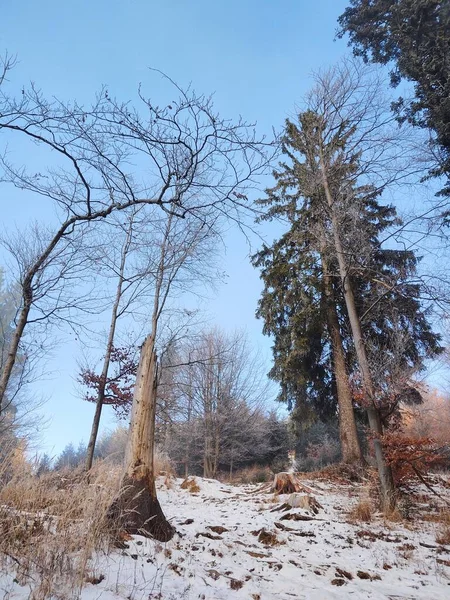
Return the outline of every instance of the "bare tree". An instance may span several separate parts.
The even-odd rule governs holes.
[[[93,259],[101,264],[102,272],[108,267],[117,281],[115,296],[111,311],[110,324],[103,362],[102,371],[98,380],[96,407],[90,439],[87,450],[86,469],[91,469],[102,407],[104,403],[112,352],[115,344],[115,338],[119,320],[128,314],[144,316],[148,311],[147,306],[152,301],[159,271],[162,268],[164,279],[161,300],[166,311],[168,307],[167,300],[173,303],[174,297],[182,293],[191,293],[202,284],[211,285],[215,277],[214,268],[218,231],[218,219],[208,224],[188,213],[184,219],[177,219],[174,215],[143,210],[146,207],[140,207],[129,214],[125,223],[120,219],[113,225],[110,243],[102,243],[100,257]],[[172,341],[175,334],[173,310],[170,319],[165,319],[166,328],[171,323],[172,329],[166,336]],[[119,243],[123,243],[120,250],[115,257],[114,247]],[[160,347],[164,346],[159,335]],[[182,323],[187,327],[187,322],[185,318]],[[108,255],[103,255],[103,247]]]
[[[116,291],[111,311],[111,316],[102,369],[99,380],[97,391],[96,405],[92,425],[91,432],[87,448],[85,469],[89,471],[92,466],[102,410],[105,399],[105,395],[108,373],[110,368],[111,358],[114,347],[116,329],[118,320],[123,311],[120,306],[122,298],[127,287],[139,282],[140,278],[135,275],[130,277],[126,275],[126,267],[127,259],[132,248],[134,223],[136,214],[133,210],[123,227],[124,239],[121,240],[122,245],[119,258],[119,263],[117,266],[117,282]]]
[[[216,477],[220,466],[226,464],[232,473],[235,464],[243,463],[251,456],[257,457],[263,455],[263,446],[268,445],[267,436],[267,422],[264,417],[264,409],[270,396],[270,384],[259,354],[252,351],[243,332],[228,335],[216,329],[202,333],[198,338],[185,345],[181,353],[184,357],[184,365],[177,368],[176,383],[181,390],[181,402],[184,406],[184,414],[182,418],[187,432],[186,446],[183,450],[188,468],[190,446],[194,439],[194,430],[202,429],[201,437],[203,473],[205,477]]]
[[[36,370],[36,363],[32,355],[40,353],[31,343],[26,347],[22,346],[11,378],[11,382],[0,418],[0,461],[4,460],[19,443],[29,444],[34,442],[45,426],[46,422],[39,413],[45,399],[30,393],[29,385],[39,374]],[[0,269],[0,368],[6,358],[14,321],[17,310],[17,303],[20,296],[16,285],[7,285],[4,280],[3,273]]]
[[[17,99],[5,92],[6,73],[12,64],[6,60],[0,88],[0,128],[5,140],[10,144],[19,138],[38,146],[44,160],[50,165],[44,174],[14,165],[5,150],[0,155],[0,182],[12,184],[34,196],[51,200],[56,210],[58,223],[24,270],[21,279],[21,307],[0,380],[0,408],[13,371],[21,339],[35,305],[42,274],[64,247],[68,248],[82,227],[91,227],[115,212],[139,205],[154,205],[171,214],[183,217],[190,213],[205,221],[213,214],[221,213],[238,220],[249,207],[246,194],[255,182],[254,178],[266,169],[271,157],[263,140],[258,140],[252,128],[242,120],[235,123],[222,118],[214,112],[211,100],[190,90],[184,91],[173,83],[180,98],[161,109],[140,93],[141,105],[139,109],[112,99],[106,89],[102,90],[91,107],[85,108],[77,104],[46,100],[37,88],[24,89]],[[58,283],[65,283],[62,273]]]
[[[153,295],[151,319],[149,325],[150,331],[142,347],[132,406],[129,441],[126,454],[125,467],[120,496],[113,504],[111,511],[123,524],[127,531],[134,532],[140,531],[162,540],[168,540],[173,534],[173,528],[167,523],[161,510],[156,496],[154,467],[153,462],[155,435],[155,425],[159,377],[156,350],[159,341],[161,346],[163,315],[176,291],[193,289],[208,278],[213,256],[212,241],[217,234],[215,227],[217,219],[208,221],[187,213],[183,221],[170,212],[164,221],[160,237],[154,240],[158,259],[147,274],[153,273]]]

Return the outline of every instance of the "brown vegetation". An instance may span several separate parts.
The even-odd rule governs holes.
[[[372,504],[369,499],[362,498],[358,502],[349,512],[349,522],[355,523],[356,522],[370,522],[372,519],[374,509]]]
[[[117,489],[119,471],[101,463],[97,463],[89,479],[80,472],[49,473],[37,478],[30,470],[17,470],[0,491],[0,560],[3,566],[15,570],[17,580],[29,585],[33,591],[33,599],[40,600],[53,596],[62,598],[67,590],[78,590],[92,575],[89,569],[89,561],[95,551],[107,550],[113,538],[112,524],[105,521],[106,511]]]
[[[196,482],[195,478],[193,477],[191,478],[186,478],[182,483],[180,487],[187,490],[191,493],[198,493],[200,490],[200,488]]]

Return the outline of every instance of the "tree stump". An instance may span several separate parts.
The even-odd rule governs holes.
[[[282,472],[275,475],[274,480],[272,484],[271,491],[280,494],[290,494],[302,492],[308,494],[314,493],[312,489],[302,484],[299,478],[295,473]]]
[[[159,541],[166,542],[172,538],[175,532],[174,527],[167,521],[158,501],[153,483],[147,476],[141,479],[129,478],[125,476],[122,481],[122,489],[120,494],[115,500],[109,510],[108,517],[114,522],[116,527],[130,534],[136,534],[154,538]]]
[[[132,412],[125,461],[125,468],[121,483],[121,490],[119,495],[113,502],[108,514],[118,527],[130,534],[138,534],[151,537],[166,542],[173,537],[175,530],[165,517],[157,498],[153,460],[157,382],[157,359],[154,347],[154,337],[149,335],[142,346],[140,359],[134,392]]]

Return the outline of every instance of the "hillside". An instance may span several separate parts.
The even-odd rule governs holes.
[[[61,580],[56,598],[76,597],[88,600],[200,599],[204,600],[238,598],[255,600],[294,599],[316,600],[353,598],[360,599],[445,600],[450,594],[450,540],[442,537],[448,529],[448,505],[450,490],[448,479],[436,478],[433,485],[438,497],[425,488],[415,488],[410,503],[403,501],[403,512],[409,512],[408,519],[386,520],[369,509],[369,486],[337,479],[313,479],[304,481],[315,501],[307,509],[286,507],[289,495],[275,495],[260,485],[231,486],[214,480],[195,478],[182,488],[182,480],[158,478],[158,495],[166,514],[177,529],[175,537],[165,545],[139,536],[127,537],[108,553],[97,552],[89,564],[90,576],[81,591],[67,589],[67,581]],[[17,566],[10,560],[7,575],[1,576],[0,585],[4,598],[19,600],[32,597],[33,577],[17,577]]]

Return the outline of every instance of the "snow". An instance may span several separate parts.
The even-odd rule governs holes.
[[[450,557],[450,548],[438,548],[436,541],[436,524],[417,519],[410,524],[387,522],[377,515],[370,523],[348,523],[348,511],[364,490],[357,485],[341,484],[321,481],[305,481],[322,507],[317,514],[299,508],[279,509],[289,496],[275,496],[252,485],[232,486],[213,480],[195,478],[201,490],[193,494],[180,487],[182,480],[172,480],[169,490],[162,479],[158,483],[158,497],[166,515],[175,526],[177,533],[170,542],[163,544],[138,536],[126,542],[126,548],[116,550],[108,555],[99,553],[93,558],[91,568],[92,576],[103,580],[95,584],[86,584],[80,592],[73,591],[71,596],[86,600],[166,600],[197,599],[210,600],[247,599],[251,600],[336,599],[448,600],[450,596],[450,567],[444,564]],[[30,597],[30,588],[15,583],[11,574],[4,574],[0,579],[0,597],[20,600]],[[288,515],[299,515],[310,520],[287,519]],[[265,538],[275,541],[274,545],[264,543]],[[261,530],[275,535],[260,535]]]

